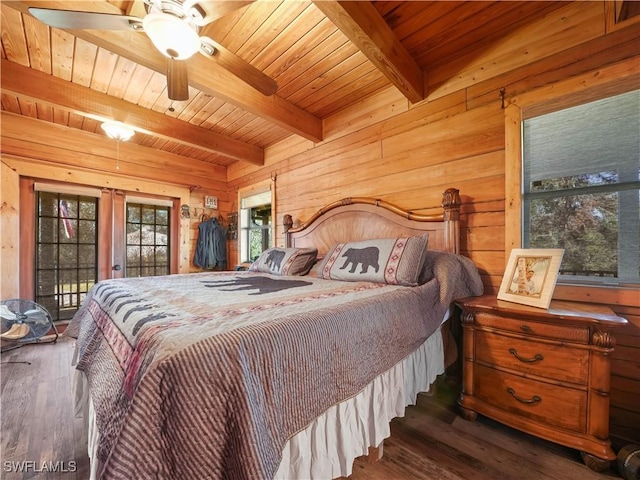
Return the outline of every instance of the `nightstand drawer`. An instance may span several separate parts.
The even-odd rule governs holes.
[[[556,345],[538,342],[532,339],[523,340],[477,330],[475,350],[477,360],[486,363],[557,380],[587,385],[589,369],[589,350],[568,347],[560,344]]]
[[[571,430],[575,432],[586,432],[587,392],[549,384],[498,371],[482,365],[476,364],[474,374],[474,396],[501,409],[541,423]]]
[[[482,326],[501,329],[525,334],[586,344],[589,344],[589,330],[586,328],[548,324],[537,322],[503,317],[482,312],[475,312],[475,321],[478,326]]]

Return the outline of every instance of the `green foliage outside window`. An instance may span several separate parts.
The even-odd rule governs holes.
[[[606,172],[598,175],[581,175],[537,182],[530,190],[538,192],[553,191],[559,196],[532,199],[530,203],[529,247],[534,248],[564,248],[565,252],[560,273],[564,275],[615,277],[618,269],[618,193],[608,192],[574,195],[567,193],[574,189],[600,184],[615,183],[615,175]]]

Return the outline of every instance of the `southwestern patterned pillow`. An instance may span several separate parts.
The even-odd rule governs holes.
[[[281,248],[275,247],[265,250],[260,257],[250,266],[249,271],[268,273],[276,275],[306,275],[314,264],[318,253],[316,248]]]
[[[419,236],[398,238],[369,240],[360,242],[342,243],[334,245],[326,255],[319,269],[318,277],[328,279],[350,281],[366,281],[411,286],[417,285],[427,251],[428,241],[428,234]]]

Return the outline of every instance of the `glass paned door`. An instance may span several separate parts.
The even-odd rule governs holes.
[[[166,275],[170,273],[169,250],[169,240],[170,236],[169,224],[170,212],[168,207],[134,203],[127,203],[126,210],[126,256],[125,277],[133,277]]]
[[[36,302],[44,306],[50,313],[54,321],[71,319],[82,303],[88,291],[97,282],[97,234],[98,198],[48,192],[37,192],[35,272]]]

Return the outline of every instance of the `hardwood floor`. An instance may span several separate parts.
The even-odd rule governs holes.
[[[89,464],[86,437],[83,431],[82,419],[74,417],[71,391],[72,379],[71,363],[74,345],[74,340],[61,336],[56,344],[26,345],[20,348],[2,353],[0,376],[1,389],[0,398],[1,411],[0,416],[1,455],[0,476],[3,480],[32,479],[46,479],[85,480],[89,478]]]
[[[457,386],[450,381],[440,380],[435,395],[421,395],[417,406],[407,408],[405,417],[392,421],[392,436],[385,441],[383,459],[369,464],[366,459],[356,459],[351,480],[390,480],[443,479],[506,480],[516,478],[523,480],[563,479],[598,480],[616,478],[615,465],[605,474],[594,473],[582,463],[578,452],[526,435],[482,417],[474,422],[468,422],[456,414],[455,401]],[[71,395],[73,341],[62,336],[56,344],[29,345],[1,354],[1,424],[1,453],[0,478],[8,480],[27,479],[45,479],[84,480],[88,478],[89,464],[81,419],[74,418]]]

